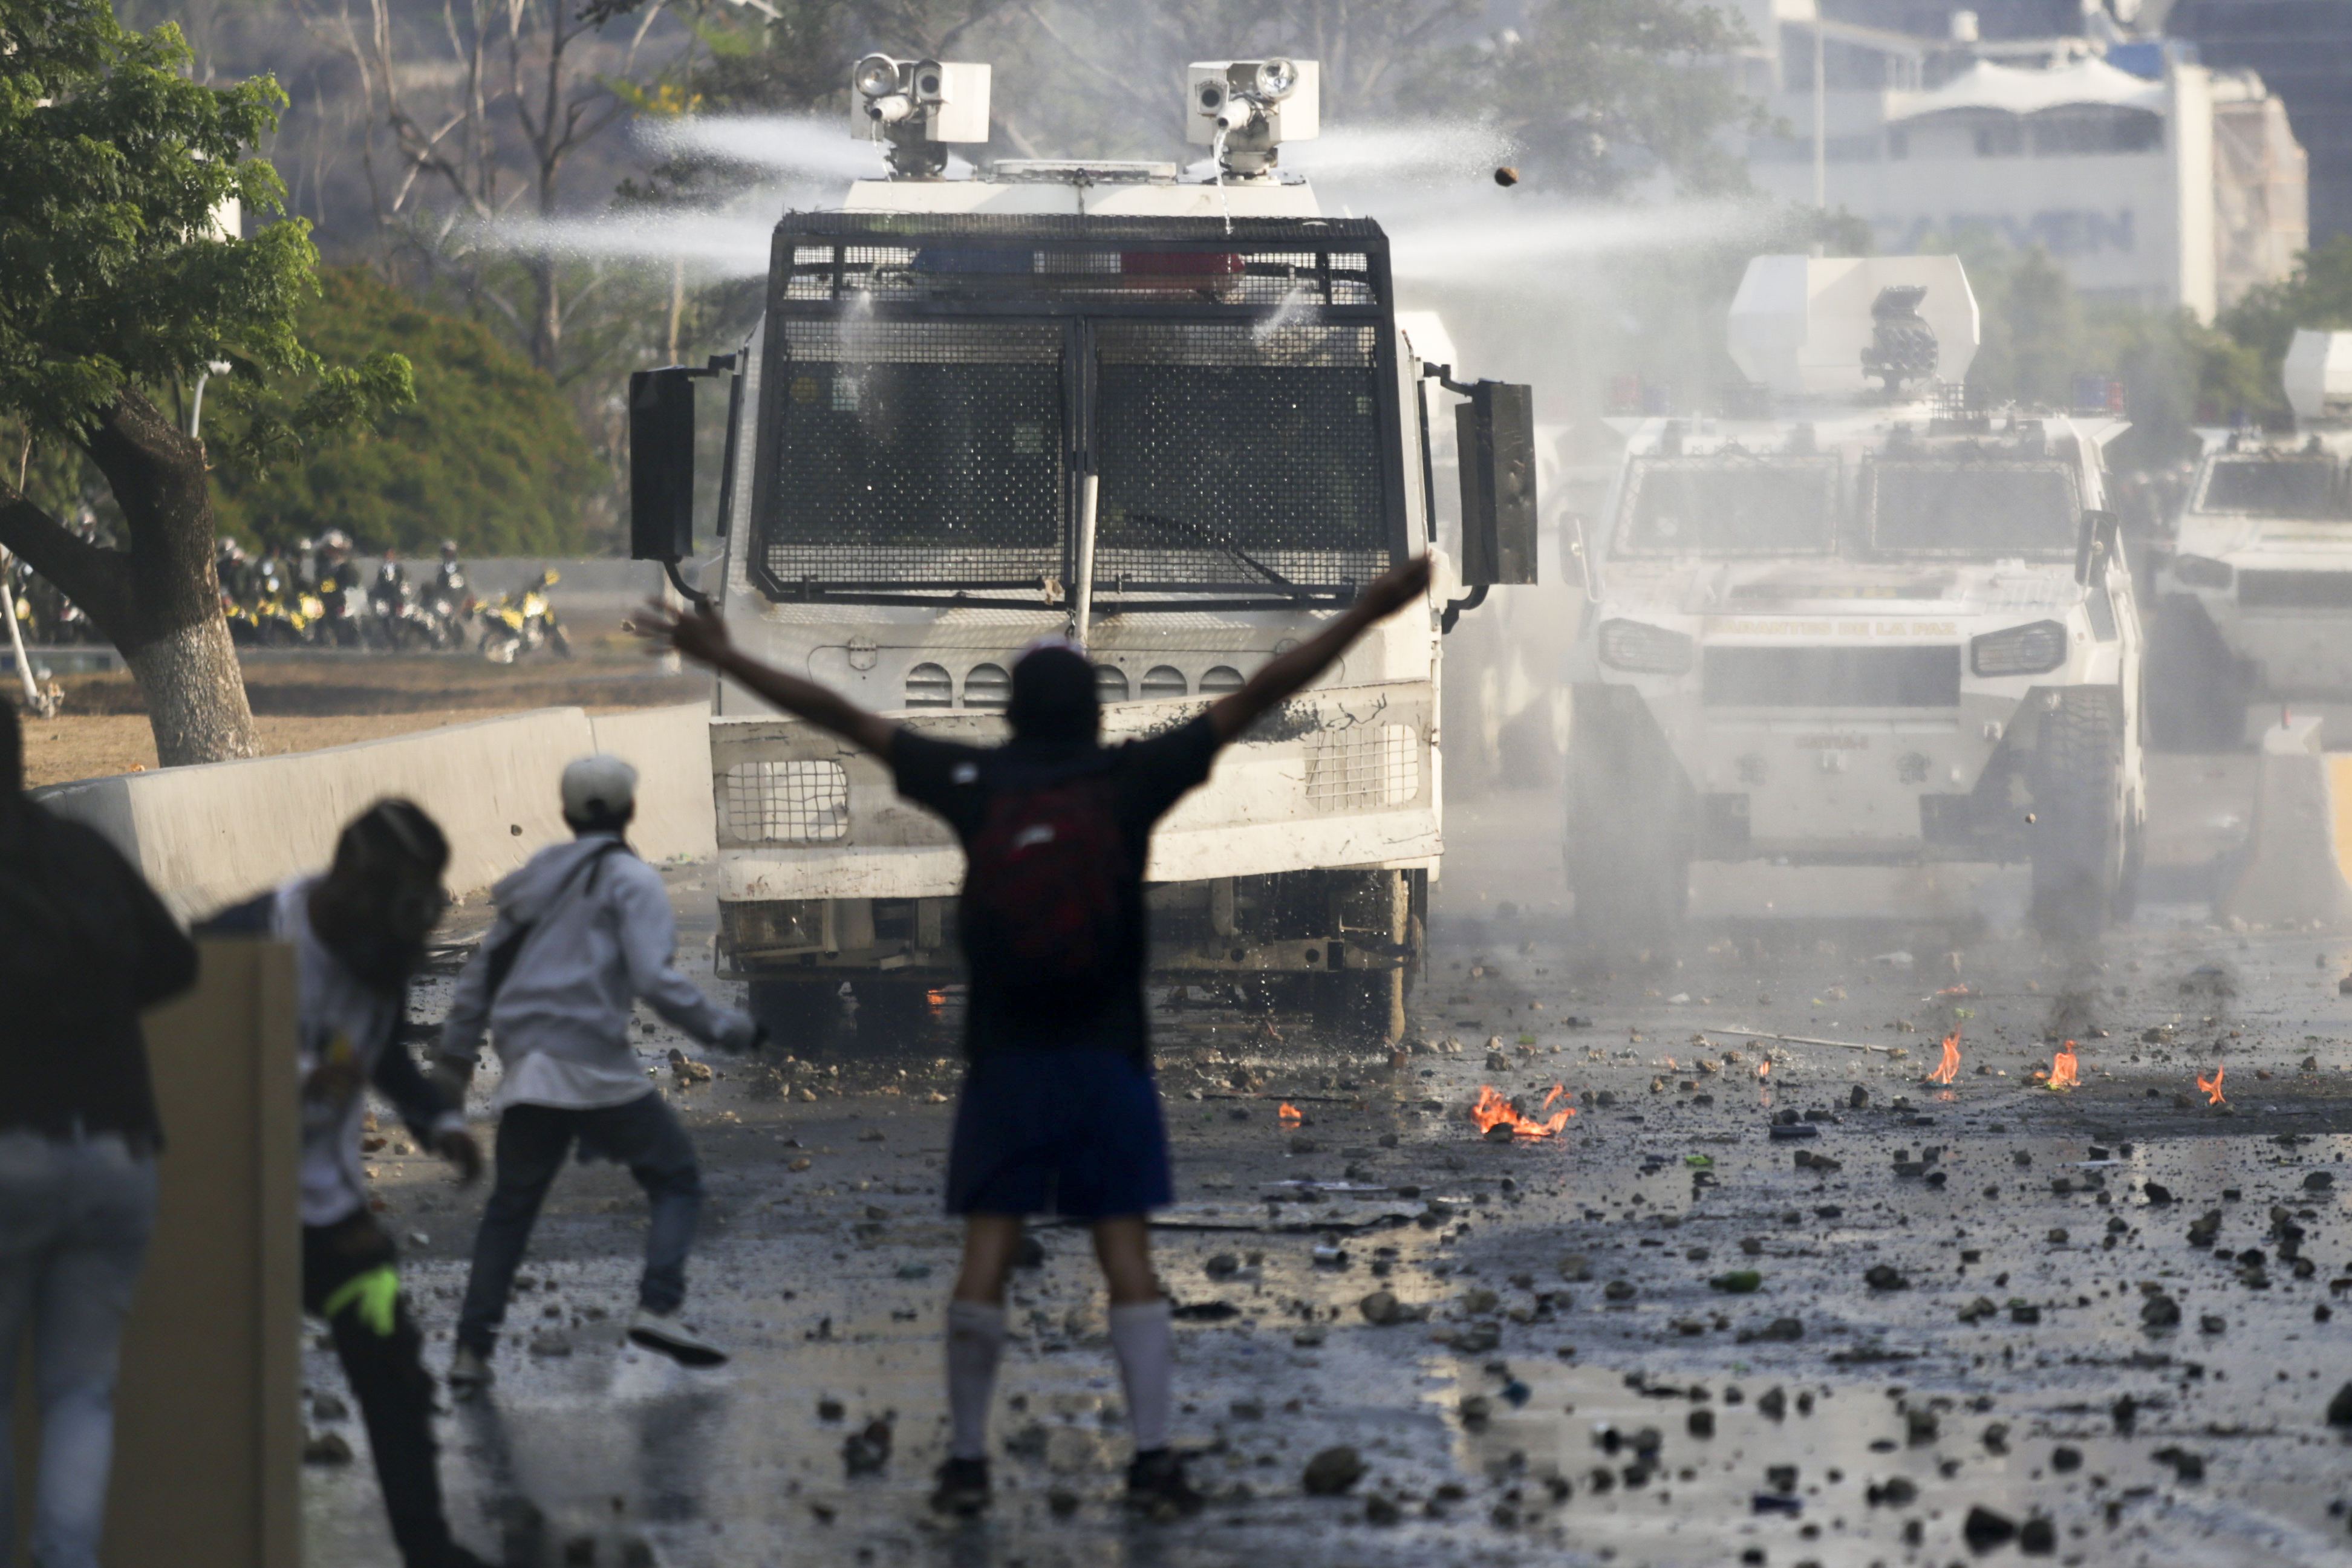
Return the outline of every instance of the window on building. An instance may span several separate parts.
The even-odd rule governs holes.
[[[1976,155],[1980,158],[2019,157],[2024,150],[2024,127],[2013,120],[1983,123],[1974,129],[1974,144]]]
[[[2158,150],[2162,146],[2162,119],[2157,114],[2143,110],[2105,106],[2071,106],[2044,111],[2029,121],[2033,155],[2041,157],[2140,153]]]

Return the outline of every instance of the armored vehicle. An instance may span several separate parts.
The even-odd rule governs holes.
[[[1628,421],[1622,467],[1597,528],[1590,529],[1570,723],[1566,847],[1578,920],[1592,941],[1618,948],[1664,943],[1685,914],[1694,862],[1805,866],[1916,866],[1941,861],[2031,862],[2033,918],[2049,934],[2086,936],[2131,905],[2143,840],[2141,635],[2112,515],[2103,508],[2101,447],[2125,426],[2112,419],[2023,411],[1970,412],[1953,395],[1978,342],[1976,306],[1958,259],[1761,257],[1751,262],[1730,312],[1732,354],[1752,382],[1735,417]]]
[[[765,318],[745,351],[713,367],[730,378],[729,437],[708,590],[749,652],[943,737],[1001,738],[1013,660],[1041,634],[1075,636],[1096,662],[1107,739],[1181,724],[1345,607],[1363,582],[1434,542],[1437,423],[1451,388],[1465,516],[1461,558],[1442,560],[1432,599],[1375,628],[1330,674],[1231,749],[1157,832],[1150,868],[1156,976],[1309,1005],[1328,1020],[1394,1035],[1443,841],[1438,679],[1442,632],[1491,584],[1532,580],[1535,521],[1531,408],[1526,387],[1457,382],[1399,331],[1385,234],[1371,219],[1322,215],[1307,185],[1278,170],[1279,146],[1318,129],[1314,61],[1213,61],[1192,68],[1192,138],[1213,154],[1204,174],[1154,162],[1002,161],[976,178],[948,178],[947,143],[986,137],[986,68],[873,57],[857,68],[858,134],[876,137],[889,173],[852,186],[839,211],[789,214],[776,226]],[[954,915],[962,857],[946,827],[897,798],[885,766],[720,683],[709,733],[720,862],[719,963],[772,1017],[824,1007],[847,982],[865,1018],[920,1012],[960,979]],[[633,529],[639,557],[676,562],[689,552],[693,370],[677,366],[632,378]]]

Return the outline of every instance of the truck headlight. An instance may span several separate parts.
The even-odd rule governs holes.
[[[2057,668],[2066,659],[2068,642],[2067,629],[2056,621],[2042,621],[1979,636],[1970,643],[1970,663],[1973,673],[1979,677],[1991,677],[2038,674]]]
[[[1599,653],[1603,663],[1619,669],[1640,673],[1680,674],[1692,666],[1695,643],[1688,635],[1631,620],[1613,619],[1604,622],[1599,629]]]
[[[2194,588],[2227,590],[2233,584],[2233,570],[2229,563],[2200,556],[2185,554],[2175,557],[2171,564],[2172,574],[2178,581]]]

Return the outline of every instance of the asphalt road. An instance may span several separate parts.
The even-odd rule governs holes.
[[[2242,768],[2218,759],[2167,772],[2154,900],[2095,950],[2062,952],[2014,934],[1997,899],[1948,923],[1714,913],[1658,962],[1599,972],[1568,950],[1547,800],[1505,797],[1455,811],[1406,1054],[1193,996],[1162,998],[1158,1045],[1179,1185],[1156,1241],[1179,1322],[1179,1437],[1213,1502],[1194,1521],[1131,1523],[1116,1503],[1126,1444],[1101,1301],[1082,1234],[1042,1227],[1043,1264],[1018,1275],[995,1428],[1000,1501],[983,1523],[944,1525],[922,1503],[945,1434],[938,1333],[958,1235],[938,1210],[955,1063],[951,1008],[911,1040],[860,1040],[853,1019],[759,1065],[710,1057],[711,1082],[680,1085],[662,1027],[644,1027],[646,1068],[693,1125],[712,1195],[688,1314],[737,1353],[719,1372],[691,1374],[623,1345],[645,1207],[625,1175],[601,1166],[567,1172],[542,1221],[489,1397],[449,1405],[443,1465],[461,1536],[528,1563],[1087,1564],[1937,1564],[2048,1552],[2068,1564],[2332,1564],[2352,1552],[2352,1444],[2324,1416],[2352,1371],[2352,999],[2338,993],[2352,946],[2303,933],[2236,933],[2206,924],[2200,891],[2231,845]],[[441,1368],[478,1199],[392,1139],[375,1166]],[[306,1357],[311,1429],[342,1434],[363,1458],[308,1471],[309,1559],[357,1568],[394,1563],[362,1451],[330,1355]],[[1538,1115],[1575,1109],[1557,1135],[1487,1142],[1470,1113],[1485,1085]],[[1344,1444],[1366,1468],[1342,1496],[1305,1493],[1307,1460]],[[694,868],[671,874],[690,954],[709,941],[710,897]],[[851,1478],[843,1443],[876,1417],[894,1433],[886,1467]],[[2033,1077],[2071,1038],[2082,1082],[2055,1092]],[[1924,1082],[1957,1024],[1961,1065],[1948,1087]]]

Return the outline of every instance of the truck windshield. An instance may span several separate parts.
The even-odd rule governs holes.
[[[1373,326],[1129,319],[1096,321],[787,320],[782,383],[770,398],[777,433],[758,557],[775,587],[853,594],[1013,591],[1024,596],[1074,579],[1081,433],[1091,428],[1099,475],[1095,580],[1098,601],[1133,593],[1332,599],[1376,576],[1389,560]],[[1074,373],[1072,360],[1090,357],[1090,374]]]
[[[2081,510],[2072,470],[2060,464],[1897,461],[1871,464],[1864,469],[1863,507],[1872,549],[1882,553],[1948,555],[1979,558],[2072,554],[2075,548]]]
[[[2210,512],[2239,512],[2273,517],[2303,518],[2340,518],[2348,515],[2345,499],[2335,482],[2335,465],[2327,457],[2219,459],[2210,465],[2196,509]]]
[[[1836,456],[1660,456],[1637,459],[1632,466],[1613,550],[1623,555],[1768,556],[1827,553],[1835,545],[1839,465]]]
[[[1034,589],[1064,570],[1066,450],[1063,327],[1052,322],[852,321],[786,319],[781,384],[767,394],[778,426],[759,551],[768,578],[778,585],[817,584],[839,591],[889,591],[919,587]]]
[[[1097,591],[1266,591],[1282,584],[1322,588],[1366,582],[1387,563],[1373,327],[1351,325],[1273,326],[1223,322],[1109,321],[1097,328],[1096,422],[1100,473],[1096,564]]]

